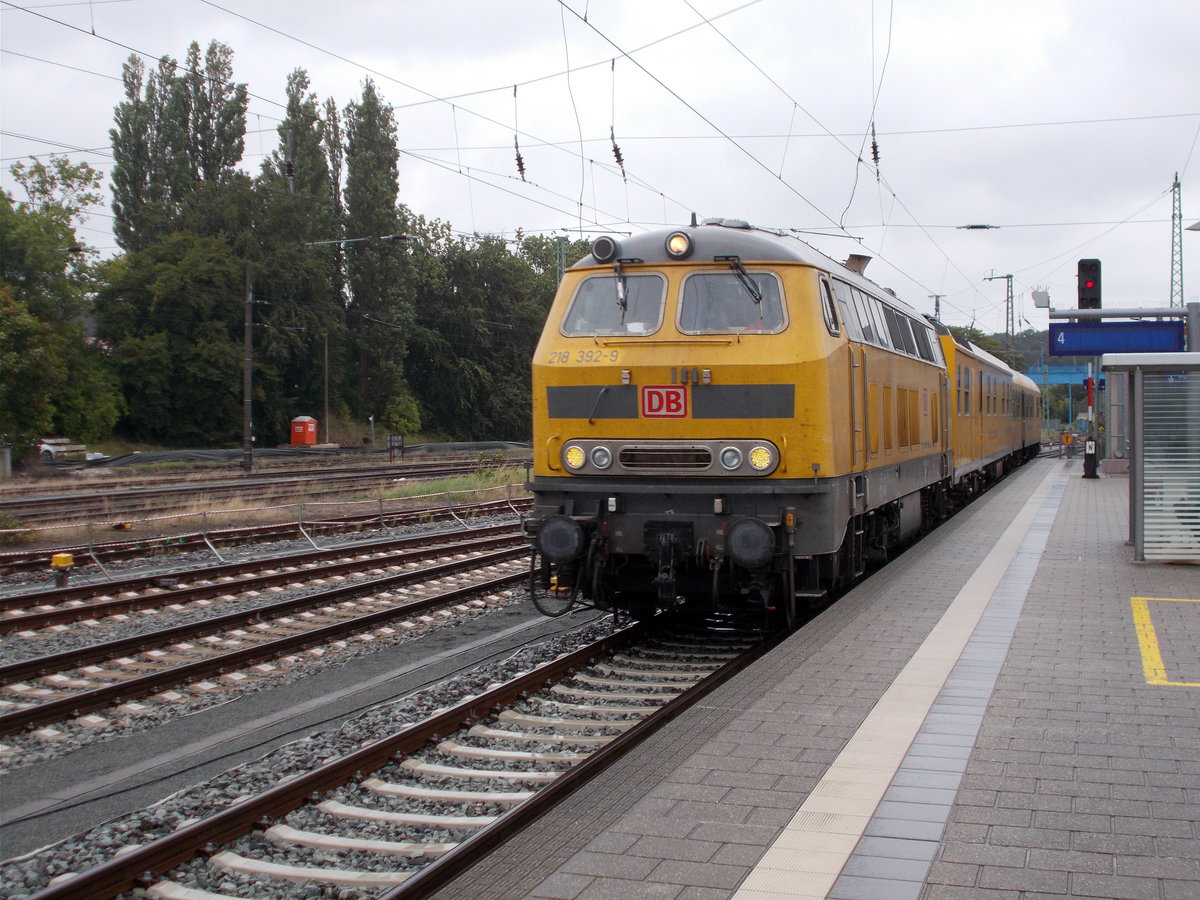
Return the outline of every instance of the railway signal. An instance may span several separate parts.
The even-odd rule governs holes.
[[[1078,309],[1101,309],[1101,261],[1097,259],[1079,259],[1078,264]]]

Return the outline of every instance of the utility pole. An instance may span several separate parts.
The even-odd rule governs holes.
[[[1183,263],[1182,240],[1181,183],[1176,172],[1172,187],[1172,240],[1171,263],[1171,290],[1169,306],[1182,308],[1184,304],[1183,295]]]
[[[934,302],[934,319],[940,322],[940,301],[947,295],[939,294],[932,295],[928,295]]]
[[[243,389],[242,466],[246,474],[253,472],[252,397],[252,309],[253,297],[251,264],[247,263],[245,270],[245,299],[243,349]]]
[[[324,333],[324,357],[323,390],[324,412],[323,420],[324,430],[324,439],[323,443],[328,444],[329,442],[329,366],[328,343],[328,332]]]
[[[1006,333],[1008,341],[1008,349],[1012,349],[1013,339],[1015,333],[1014,322],[1013,279],[1013,274],[1009,274],[1001,276],[988,276],[984,280],[998,280],[1003,279],[1007,281],[1006,302]]]

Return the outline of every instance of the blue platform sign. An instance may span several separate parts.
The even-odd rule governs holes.
[[[1050,324],[1050,356],[1097,356],[1107,353],[1137,353],[1180,352],[1184,350],[1185,327],[1183,321],[1152,321],[1120,322],[1089,321]]]

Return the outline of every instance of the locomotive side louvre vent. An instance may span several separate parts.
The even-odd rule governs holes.
[[[712,451],[706,447],[646,447],[631,446],[622,448],[619,452],[619,462],[626,470],[652,471],[679,470],[696,471],[708,469],[712,464]]]

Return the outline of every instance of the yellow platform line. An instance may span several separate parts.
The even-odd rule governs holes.
[[[1137,633],[1143,664],[1144,677],[1148,684],[1166,686],[1200,687],[1200,683],[1172,681],[1168,678],[1162,657],[1156,632],[1151,618],[1149,606],[1149,602],[1169,602],[1200,603],[1200,599],[1182,598],[1158,598],[1134,597],[1130,599],[1135,629]]]

